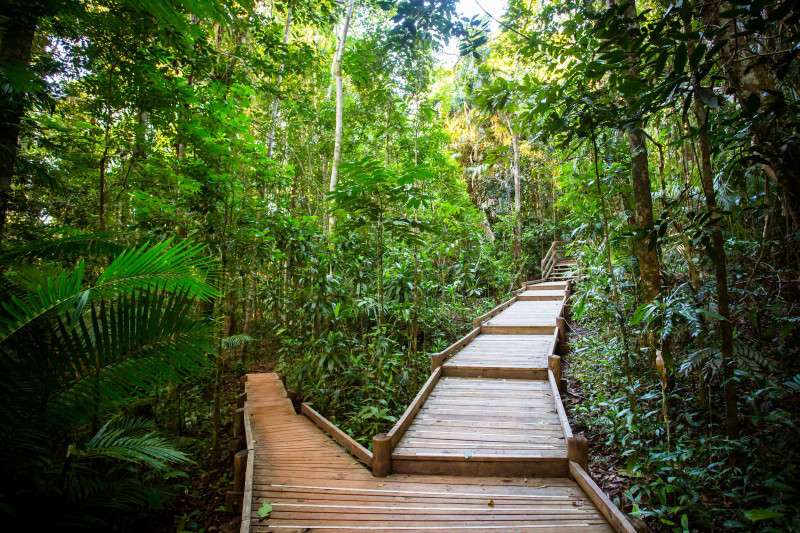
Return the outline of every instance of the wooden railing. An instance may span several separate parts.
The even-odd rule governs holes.
[[[392,471],[391,456],[393,451],[418,413],[438,382],[442,374],[442,367],[437,367],[401,417],[390,431],[385,434],[379,434],[373,437],[373,458],[372,471],[374,477],[385,477],[391,475]]]
[[[312,408],[311,404],[305,402],[301,404],[301,413],[311,420],[316,425],[325,432],[329,434],[336,442],[363,463],[369,468],[373,468],[373,453],[368,450],[359,443]]]
[[[472,341],[481,331],[479,322],[471,332],[440,352],[435,353],[431,355],[431,372],[433,372],[445,362],[450,355],[458,351]]]
[[[565,254],[567,250],[557,248],[562,245],[569,244],[570,241],[554,241],[547,253],[541,262],[542,279],[546,281],[549,277],[557,262],[559,254]]]
[[[226,495],[226,506],[230,512],[240,507],[243,518],[241,528],[241,532],[250,532],[250,519],[252,511],[252,502],[254,467],[255,450],[250,417],[245,403],[247,399],[247,376],[240,378],[240,389],[242,393],[239,397],[237,404],[237,409],[234,416],[234,437],[231,441],[231,451],[235,453],[234,458],[234,490]]]

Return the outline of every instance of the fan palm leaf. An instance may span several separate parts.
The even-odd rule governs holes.
[[[32,324],[38,319],[51,312],[72,311],[74,322],[89,302],[96,298],[110,296],[118,292],[126,292],[160,283],[169,291],[185,291],[191,296],[209,300],[218,296],[218,292],[210,282],[209,277],[213,275],[214,259],[203,253],[204,247],[184,241],[173,245],[171,239],[152,246],[146,245],[130,250],[126,250],[116,257],[95,283],[88,287],[83,286],[85,266],[83,261],[72,271],[63,271],[56,277],[50,277],[23,298],[11,293],[10,300],[1,303],[6,314],[0,314],[0,344]]]
[[[60,228],[52,231],[47,235],[29,244],[17,248],[0,256],[0,265],[9,265],[30,259],[53,259],[65,257],[76,257],[93,256],[97,257],[110,256],[115,256],[129,247],[119,240],[129,234],[109,231],[93,233],[84,233],[65,228]]]
[[[0,381],[0,394],[11,400],[0,416],[0,440],[25,421],[46,414],[43,424],[64,426],[92,420],[99,413],[119,405],[132,397],[152,393],[166,383],[179,382],[207,367],[211,362],[209,354],[215,349],[211,341],[212,323],[192,318],[191,313],[195,300],[186,292],[172,294],[165,288],[148,287],[125,294],[108,303],[104,299],[79,316],[72,328],[67,317],[58,314],[50,323],[54,325],[53,330],[44,330],[35,338],[26,337],[27,342],[14,344],[14,350],[4,349],[1,354],[4,371]]]

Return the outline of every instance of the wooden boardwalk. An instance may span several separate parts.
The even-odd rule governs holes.
[[[559,352],[566,346],[565,306],[570,294],[570,279],[528,283],[510,300],[475,321],[474,331],[447,349],[432,356],[432,375],[390,433],[376,436],[370,453],[304,403],[298,417],[278,374],[252,374],[247,377],[235,428],[234,449],[245,447],[236,456],[232,502],[242,501],[242,533],[276,531],[562,531],[635,531],[586,473],[587,441],[572,435],[560,398],[561,376]],[[263,520],[257,511],[266,501],[273,511]],[[560,273],[559,261],[552,260],[548,270]]]

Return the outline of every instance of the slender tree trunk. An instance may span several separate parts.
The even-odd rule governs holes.
[[[522,227],[521,204],[520,154],[519,141],[519,132],[514,130],[508,113],[504,111],[504,117],[506,121],[511,137],[513,155],[512,172],[515,194],[514,201],[515,224],[513,249],[515,268],[518,272],[521,272],[520,266],[521,256],[521,231]]]
[[[336,123],[334,149],[331,170],[329,189],[331,193],[335,192],[338,182],[338,174],[341,157],[343,128],[343,88],[342,63],[350,21],[354,5],[354,0],[350,0],[346,10],[345,17],[343,21],[339,44],[333,65],[333,71],[335,79],[336,89]],[[328,219],[328,224],[325,230],[326,237],[332,233],[335,225],[335,218],[330,211]]]
[[[635,205],[634,216],[637,229],[644,230],[653,224],[653,206],[651,192],[651,181],[649,173],[648,158],[644,132],[637,123],[628,132],[628,138],[631,156],[632,178]],[[643,297],[645,303],[650,303],[659,296],[661,282],[659,268],[657,247],[650,248],[650,239],[644,237],[637,239],[637,254],[639,261]]]
[[[712,251],[711,256],[714,263],[717,295],[717,312],[722,318],[719,322],[721,342],[721,365],[723,370],[726,430],[726,434],[729,439],[739,439],[738,407],[738,394],[735,381],[735,363],[733,355],[733,331],[729,306],[729,296],[727,280],[726,259],[723,236],[720,225],[721,214],[718,209],[714,187],[711,157],[711,145],[707,126],[708,113],[696,95],[694,105],[698,128],[697,135],[701,161],[700,176],[707,207],[711,215],[712,227]],[[731,453],[730,460],[734,466],[740,466],[741,460],[738,454]]]
[[[268,140],[268,159],[272,158],[276,125],[279,105],[279,97],[277,93],[273,99],[271,118],[271,123],[270,132]],[[292,7],[288,6],[287,15],[283,37],[283,46],[287,45],[291,26],[292,16]],[[276,88],[279,89],[282,83],[283,75],[283,71],[285,66],[282,61],[279,75],[277,81]]]
[[[594,168],[595,166],[596,187],[601,204],[604,232],[604,245],[606,249],[606,261],[608,272],[611,277],[612,291],[612,300],[614,304],[615,316],[621,337],[623,341],[623,368],[628,386],[626,391],[631,411],[636,413],[636,405],[630,358],[630,354],[628,348],[627,327],[619,300],[619,291],[613,266],[610,239],[610,233],[605,196],[602,187],[596,136],[592,134]]]
[[[418,314],[419,296],[419,246],[416,241],[414,244],[414,284],[413,299],[412,322],[412,330],[411,349],[415,383],[419,373],[418,360],[419,312]],[[414,136],[414,165],[418,166],[419,150],[418,144],[419,124],[419,98],[418,93],[415,95]],[[416,223],[418,220],[418,209],[415,209],[414,218]],[[415,228],[415,234],[419,231]],[[424,193],[424,183],[422,192]]]
[[[249,332],[254,312],[255,302],[255,296],[257,292],[258,268],[252,273],[248,291],[247,291],[244,318],[244,322],[242,332],[246,334]],[[275,135],[280,98],[277,93],[273,99],[268,140],[267,158],[271,161],[273,154]],[[284,47],[288,42],[288,38],[290,33],[292,17],[292,7],[288,6],[283,37],[283,41]],[[279,89],[282,83],[284,66],[282,62],[277,80],[276,87]],[[259,189],[260,195],[262,199],[265,197],[266,191],[263,185]],[[257,216],[258,223],[262,220],[263,214],[259,209]]]
[[[390,163],[390,141],[391,135],[390,131],[391,121],[391,116],[393,100],[391,93],[390,98],[388,106],[386,125],[385,153],[385,158],[386,166],[389,167]]]
[[[9,202],[11,197],[12,184],[17,156],[21,121],[25,111],[24,99],[19,95],[5,95],[0,108],[0,246],[4,240],[4,233]],[[32,45],[35,33],[37,20],[33,18],[11,16],[7,24],[2,30],[2,40],[0,40],[0,59],[12,68],[27,70],[30,59]]]
[[[224,367],[224,354],[222,346],[222,334],[218,332],[217,358],[216,362],[213,392],[212,425],[212,454],[215,461],[220,458],[220,436],[219,438],[222,386],[222,375]],[[217,308],[226,315],[226,295],[229,288],[228,280],[226,244],[229,219],[229,207],[225,204],[225,214],[223,228],[220,237],[220,258],[222,273],[220,280],[220,296]],[[224,316],[226,324],[226,331],[228,331],[232,321],[228,322],[228,317]]]
[[[641,120],[633,109],[636,103],[635,98],[626,98],[626,104],[629,109],[626,130],[630,152],[632,185],[635,205],[634,212],[634,222],[636,229],[643,233],[636,238],[636,254],[638,258],[640,274],[640,284],[644,303],[650,304],[659,296],[661,285],[658,246],[651,248],[649,235],[645,233],[653,223],[653,209],[646,137]],[[632,33],[639,33],[637,18],[636,2],[632,2],[625,13],[629,29]],[[640,77],[639,57],[635,54],[630,54],[628,76],[635,79]],[[655,344],[654,334],[650,332],[647,341],[650,346]],[[655,363],[655,350],[650,350],[650,362]],[[609,0],[609,5],[616,4],[616,0]]]

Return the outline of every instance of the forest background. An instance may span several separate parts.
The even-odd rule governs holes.
[[[572,302],[574,339],[567,372],[571,423],[591,439],[592,475],[622,508],[656,531],[800,531],[798,436],[800,331],[797,312],[800,211],[799,7],[793,0],[510,1],[505,11],[460,19],[454,0],[264,0],[3,0],[0,18],[0,390],[1,514],[7,525],[37,517],[42,526],[91,530],[219,531],[232,525],[220,504],[231,483],[227,441],[237,379],[248,371],[273,368],[286,374],[289,386],[363,443],[392,425],[428,375],[429,356],[469,330],[471,319],[505,298],[522,280],[539,277],[542,256],[554,239],[567,239],[584,272]]]

